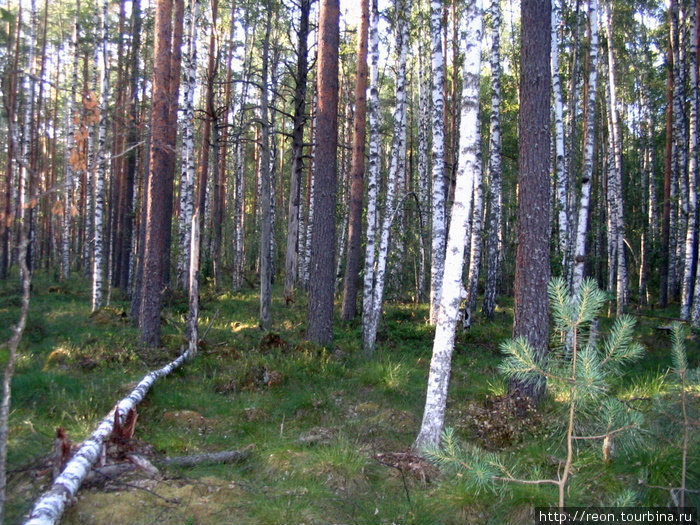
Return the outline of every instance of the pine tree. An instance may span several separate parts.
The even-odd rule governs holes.
[[[605,341],[600,345],[596,345],[592,324],[603,308],[606,296],[591,279],[584,279],[573,295],[562,278],[555,278],[548,286],[554,330],[554,340],[561,344],[545,358],[522,336],[503,343],[500,350],[507,356],[499,367],[503,374],[520,382],[546,384],[549,389],[565,400],[563,456],[553,477],[534,479],[528,477],[532,469],[524,473],[495,454],[488,454],[475,447],[460,447],[456,441],[454,432],[448,429],[443,435],[442,448],[433,447],[428,450],[428,457],[435,461],[447,475],[460,476],[466,486],[476,490],[507,484],[554,485],[558,490],[558,507],[564,507],[571,478],[583,465],[577,465],[586,455],[577,452],[584,447],[601,446],[604,458],[613,440],[618,450],[630,451],[640,444],[642,416],[639,411],[633,410],[611,395],[610,382],[622,372],[624,366],[641,358],[644,349],[633,338],[634,319],[625,315],[618,317]]]
[[[319,24],[318,105],[316,124],[317,142],[315,156],[314,191],[315,195],[314,212],[310,222],[312,227],[310,272],[315,277],[309,281],[308,324],[307,337],[310,341],[323,345],[331,343],[333,335],[333,304],[335,249],[336,240],[335,215],[337,177],[338,87],[339,20],[339,0],[321,0]]]

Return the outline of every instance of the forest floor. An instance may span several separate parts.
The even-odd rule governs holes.
[[[361,323],[336,321],[334,347],[322,350],[304,342],[305,300],[286,308],[277,289],[273,298],[273,330],[265,335],[257,326],[257,292],[221,293],[203,292],[200,327],[211,326],[195,360],[157,382],[140,405],[133,443],[128,444],[158,466],[162,457],[240,449],[254,444],[249,457],[240,463],[176,469],[161,467],[158,476],[138,471],[81,491],[61,522],[67,524],[307,524],[387,524],[528,523],[534,506],[556,504],[556,489],[550,486],[512,486],[495,493],[467,491],[459,479],[441,474],[432,466],[407,455],[420,425],[434,331],[426,322],[426,305],[387,303],[373,359],[361,358]],[[185,296],[168,296],[163,316],[164,348],[148,351],[137,348],[137,332],[127,317],[128,302],[114,295],[110,306],[90,315],[89,285],[78,278],[59,284],[39,275],[34,281],[31,308],[14,380],[9,445],[8,523],[18,523],[33,501],[49,484],[56,427],[63,427],[72,442],[80,442],[144,374],[176,357],[184,341],[183,330],[187,307]],[[558,401],[552,396],[522,419],[514,417],[502,399],[507,383],[498,375],[499,344],[511,334],[512,304],[504,300],[492,322],[475,315],[472,329],[458,333],[446,420],[461,440],[519,461],[522,470],[556,475],[561,448]],[[680,437],[667,435],[677,411],[678,387],[669,373],[671,344],[666,331],[657,329],[678,312],[673,309],[640,312],[636,332],[648,355],[618,380],[616,394],[648,415],[647,434],[667,436],[625,457],[603,464],[598,446],[580,450],[567,499],[568,504],[600,505],[612,502],[625,488],[634,490],[643,504],[666,506],[670,492],[652,486],[676,486],[680,477]],[[19,287],[11,281],[0,288],[0,340],[6,339],[19,311]],[[690,457],[689,487],[699,489],[700,463],[696,431]],[[700,341],[696,335],[687,340],[690,368],[699,367]],[[697,380],[690,388],[691,407],[697,415],[700,393]],[[698,494],[690,494],[691,504],[698,506]],[[603,333],[610,320],[601,319]]]

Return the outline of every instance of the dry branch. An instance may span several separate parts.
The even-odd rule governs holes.
[[[25,525],[52,525],[58,522],[65,509],[67,503],[74,497],[83,481],[100,455],[105,440],[111,435],[114,428],[115,415],[118,415],[120,421],[123,426],[126,414],[142,400],[154,382],[161,377],[165,376],[189,359],[192,354],[185,352],[179,357],[165,366],[146,375],[128,396],[119,401],[113,410],[106,415],[91,435],[84,441],[63,471],[55,480],[51,488],[36,501]]]
[[[161,462],[168,466],[185,467],[192,467],[200,465],[213,464],[220,464],[245,461],[250,456],[250,452],[254,447],[253,443],[240,450],[226,451],[183,456],[164,458]]]

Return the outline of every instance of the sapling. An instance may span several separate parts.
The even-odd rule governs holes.
[[[537,475],[533,480],[519,475],[513,467],[509,467],[495,454],[488,454],[475,447],[462,447],[457,445],[453,430],[445,430],[441,448],[434,447],[427,452],[428,456],[440,466],[445,473],[459,476],[475,490],[511,483],[538,485],[553,485],[558,488],[558,507],[564,507],[567,487],[574,472],[577,449],[587,442],[601,443],[603,450],[603,457],[609,459],[614,442],[617,448],[624,451],[637,444],[640,434],[641,414],[629,408],[610,394],[610,385],[613,379],[619,376],[624,366],[642,356],[643,347],[633,340],[634,320],[628,316],[618,317],[606,338],[598,345],[591,330],[606,300],[606,294],[590,279],[584,280],[576,293],[572,295],[564,279],[556,278],[548,285],[554,331],[551,348],[548,355],[538,359],[534,350],[525,338],[519,337],[503,343],[500,348],[506,356],[499,370],[509,378],[527,382],[544,382],[549,390],[560,394],[565,410],[563,418],[565,452],[559,463],[556,474],[549,477]]]

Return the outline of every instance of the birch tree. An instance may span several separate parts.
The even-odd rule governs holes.
[[[555,146],[554,169],[556,184],[558,228],[558,246],[559,254],[565,274],[568,263],[569,223],[568,196],[569,192],[567,172],[565,162],[566,158],[563,116],[563,106],[559,67],[559,41],[558,36],[561,17],[561,6],[559,0],[553,0],[551,18],[551,56],[552,90],[554,102],[554,120]]]
[[[690,25],[691,29],[690,46],[688,54],[689,58],[690,92],[688,163],[689,193],[688,198],[688,221],[686,230],[683,284],[681,299],[681,319],[688,320],[691,316],[691,305],[693,309],[693,320],[696,324],[700,319],[700,307],[697,300],[693,302],[693,286],[695,286],[695,294],[699,294],[697,282],[694,278],[694,272],[700,276],[700,271],[697,270],[698,261],[696,244],[697,240],[697,207],[698,169],[698,62],[697,50],[698,40],[698,29],[697,10],[690,8]]]
[[[605,4],[605,19],[608,50],[608,111],[610,123],[609,138],[613,161],[609,167],[612,178],[612,183],[609,188],[609,198],[613,204],[614,210],[613,219],[615,223],[613,227],[616,259],[615,263],[616,269],[616,300],[617,316],[621,315],[628,298],[628,286],[627,267],[625,255],[625,245],[624,212],[622,190],[622,148],[619,127],[615,63],[615,58],[613,48],[613,36],[611,8],[608,0]]]
[[[64,280],[68,278],[70,271],[71,233],[74,181],[74,166],[78,164],[77,145],[75,139],[75,106],[78,81],[78,66],[79,62],[78,47],[78,40],[80,32],[80,0],[76,3],[71,42],[71,74],[70,93],[68,99],[68,106],[66,114],[67,122],[67,146],[68,160],[65,165],[63,217],[61,272],[61,278]]]
[[[576,235],[574,246],[574,263],[572,283],[573,294],[577,292],[583,279],[585,258],[586,258],[586,243],[592,179],[593,175],[593,164],[595,137],[595,107],[597,88],[598,47],[598,0],[589,0],[589,48],[587,97],[583,123],[584,135],[583,165],[581,179],[581,190],[578,214]]]
[[[364,332],[369,331],[373,316],[372,301],[375,274],[374,269],[376,254],[377,201],[378,195],[378,183],[380,167],[380,138],[379,131],[380,119],[379,96],[379,40],[378,31],[379,21],[378,0],[372,0],[372,5],[369,35],[370,88],[369,105],[368,185],[367,196],[367,213],[366,240],[364,268],[362,324]],[[369,346],[363,346],[366,357],[372,353],[368,351]]]
[[[463,40],[464,50],[463,82],[461,102],[459,159],[455,192],[455,201],[452,209],[439,308],[424,411],[419,433],[413,445],[414,450],[420,451],[439,445],[444,420],[458,311],[461,298],[463,265],[466,235],[471,209],[471,196],[478,167],[479,143],[479,78],[481,59],[480,45],[483,33],[482,14],[482,0],[470,0],[465,7]]]
[[[109,88],[108,11],[108,1],[104,0],[102,7],[101,25],[100,64],[100,99],[99,108],[100,114],[96,163],[96,172],[94,188],[95,193],[93,258],[92,281],[92,308],[93,312],[102,306],[104,267],[103,223],[105,210],[105,182],[107,163],[105,155],[106,145],[107,117],[107,106],[109,94]]]
[[[406,98],[406,68],[408,48],[408,22],[406,18],[407,14],[410,10],[410,4],[405,0],[398,0],[396,4],[396,53],[398,57],[396,76],[396,102],[394,110],[394,119],[393,138],[390,164],[385,201],[385,208],[380,233],[380,241],[376,257],[376,268],[374,268],[373,285],[370,303],[363,303],[363,309],[369,310],[368,323],[363,325],[363,347],[366,355],[371,355],[374,349],[383,300],[387,264],[390,242],[390,232],[396,208],[396,197],[399,180],[403,172],[401,168],[405,158],[407,117]]]
[[[492,32],[492,43],[490,55],[491,81],[491,103],[489,125],[489,156],[487,177],[488,181],[489,203],[487,246],[487,271],[483,304],[483,312],[485,317],[489,319],[493,317],[496,301],[500,254],[502,247],[502,175],[501,152],[501,115],[500,111],[501,97],[500,30],[501,21],[500,0],[492,0],[491,8]]]
[[[292,139],[292,154],[287,225],[287,238],[285,262],[285,281],[284,296],[287,303],[292,301],[297,280],[299,260],[299,244],[301,204],[301,186],[303,169],[304,135],[304,126],[306,119],[305,111],[308,70],[308,45],[310,0],[301,0],[299,7],[299,26],[297,32],[297,65],[295,79],[294,109]]]
[[[270,314],[272,275],[272,260],[270,246],[272,235],[271,190],[270,136],[268,71],[269,65],[269,55],[272,7],[268,1],[267,8],[267,17],[262,52],[262,72],[260,96],[261,126],[260,188],[261,212],[260,265],[260,324],[263,329],[269,330],[271,323]]]
[[[183,98],[184,102],[184,112],[182,124],[182,167],[180,177],[180,210],[178,226],[179,250],[177,283],[181,289],[187,289],[189,280],[189,271],[191,258],[190,249],[192,244],[191,237],[191,229],[194,204],[194,186],[195,168],[194,145],[194,96],[196,88],[196,73],[197,43],[196,33],[200,4],[200,0],[188,0],[184,16],[186,32],[184,73],[185,77]]]
[[[445,255],[446,229],[445,218],[445,197],[444,118],[444,84],[445,72],[441,33],[442,21],[442,2],[438,0],[430,0],[431,17],[430,21],[432,73],[433,84],[432,90],[432,227],[431,278],[430,309],[430,324],[436,324],[440,301]]]

